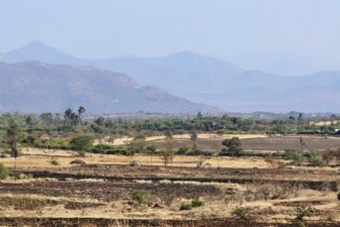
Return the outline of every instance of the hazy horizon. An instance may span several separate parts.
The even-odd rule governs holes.
[[[104,0],[99,2],[73,0],[75,1],[55,0],[50,1],[36,0],[21,1],[13,0],[3,0],[0,12],[0,26],[4,35],[0,44],[0,52],[4,53],[23,46],[34,40],[38,40],[48,45],[81,58],[103,58],[128,55],[142,57],[153,57],[162,56],[184,50],[214,57],[229,61],[249,69],[257,69],[284,74],[300,74],[312,72],[319,70],[336,70],[340,62],[340,46],[338,42],[340,38],[340,30],[335,21],[340,21],[339,11],[340,2],[335,0],[317,1],[312,2],[307,0],[298,1],[290,0],[280,1],[262,0],[254,2],[249,1],[195,0],[182,1],[178,0],[169,1],[149,0],[139,1],[135,0],[117,1]]]

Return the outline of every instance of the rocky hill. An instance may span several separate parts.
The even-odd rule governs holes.
[[[89,66],[125,73],[133,78],[142,86],[155,85],[177,96],[185,98],[195,102],[216,106],[230,112],[251,112],[256,111],[287,112],[294,110],[305,112],[340,112],[339,100],[340,96],[340,71],[320,71],[313,74],[302,76],[280,76],[258,70],[245,70],[231,63],[214,58],[186,51],[180,52],[157,58],[117,57],[99,60],[81,59],[47,46],[39,42],[35,41],[23,47],[6,53],[1,57],[3,61],[10,63],[33,60],[56,64],[65,64]]]
[[[220,110],[211,106],[197,104],[176,96],[174,96],[159,88],[154,86],[149,86],[139,87],[136,81],[127,75],[110,71],[96,69],[92,67],[49,64],[35,61],[30,61],[11,64],[4,63],[0,63],[0,101],[0,112],[14,111],[27,112],[62,112],[68,108],[76,108],[80,105],[86,107],[88,113],[116,113],[137,112],[141,111],[146,112],[180,113],[215,112]]]

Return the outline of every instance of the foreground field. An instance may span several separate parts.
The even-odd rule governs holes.
[[[264,158],[245,157],[241,158],[231,157],[215,157],[205,158],[190,156],[177,156],[169,166],[165,167],[160,157],[142,156],[134,156],[133,159],[139,161],[142,165],[130,166],[131,158],[126,156],[92,155],[80,158],[70,151],[29,149],[24,150],[25,155],[18,158],[14,169],[14,158],[4,158],[0,161],[11,169],[12,174],[19,176],[20,180],[8,179],[0,182],[0,209],[1,215],[0,224],[7,226],[200,226],[303,226],[340,226],[340,203],[337,199],[340,180],[338,168],[276,166]],[[135,190],[147,190],[152,196],[148,201],[141,203],[132,199],[131,193]],[[190,204],[192,200],[204,201],[204,206],[181,211],[182,204]],[[71,165],[70,162],[76,159],[82,159],[86,164],[80,165]],[[55,166],[51,164],[52,157],[60,164]]]
[[[219,226],[340,226],[340,203],[337,198],[340,180],[338,165],[334,160],[331,167],[290,166],[290,161],[269,156],[263,157],[175,156],[172,162],[165,166],[163,159],[159,156],[135,155],[131,157],[120,155],[88,154],[84,157],[78,157],[76,152],[59,150],[47,150],[32,148],[23,148],[23,155],[15,159],[7,157],[0,160],[6,166],[10,168],[12,177],[0,182],[0,209],[1,215],[0,224],[8,226]],[[340,137],[303,136],[305,146],[301,147],[300,136],[227,135],[198,134],[197,145],[199,149],[217,152],[222,148],[221,140],[237,136],[241,138],[243,148],[248,151],[272,153],[290,149],[319,150],[336,149],[340,148]],[[174,137],[174,147],[191,146],[190,135],[183,135]],[[140,203],[132,198],[132,193],[137,190],[145,190],[151,195],[148,200]],[[160,149],[165,148],[164,136],[147,138],[148,142]],[[187,210],[180,207],[191,204],[193,200],[203,201],[205,206],[195,207]],[[125,138],[121,140],[115,140],[115,145],[126,145],[131,138]],[[70,164],[75,160],[82,160],[83,164]],[[133,159],[137,165],[131,166]]]

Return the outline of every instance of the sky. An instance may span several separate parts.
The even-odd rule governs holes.
[[[267,62],[283,56],[289,56],[310,65],[319,62],[319,68],[335,69],[340,63],[340,0],[199,0],[21,0],[0,0],[0,28],[1,32],[0,53],[4,53],[23,46],[33,40],[37,40],[78,57],[89,58],[103,58],[126,55],[145,57],[161,56],[180,51],[186,50],[227,60],[233,60],[246,67],[261,67],[254,59],[266,59],[263,67],[269,67],[277,62]]]

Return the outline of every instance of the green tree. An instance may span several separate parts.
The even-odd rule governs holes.
[[[71,116],[73,112],[72,109],[70,109],[70,108],[66,110],[64,114],[64,120],[66,121],[72,118],[71,117]]]
[[[132,160],[132,156],[136,153],[141,153],[145,151],[145,147],[147,146],[147,142],[145,136],[141,135],[137,135],[139,136],[134,137],[132,141],[130,142],[129,146],[128,153],[131,157]]]
[[[164,165],[167,166],[169,162],[172,162],[174,154],[174,143],[173,136],[171,131],[166,131],[164,134],[166,142],[165,150],[164,148],[161,152],[162,157],[164,161]]]
[[[99,126],[100,126],[104,127],[105,125],[105,118],[101,116],[102,117],[98,117],[94,122]]]
[[[304,147],[307,147],[307,144],[303,137],[300,136],[299,139],[301,152],[303,152]]]
[[[65,123],[71,125],[76,126],[80,124],[81,123],[80,118],[80,116],[76,113],[71,110],[73,109],[67,109],[64,113],[64,119]]]
[[[86,109],[82,106],[81,105],[78,109],[78,114],[81,119],[81,115],[86,112]]]
[[[191,140],[193,144],[192,146],[192,150],[196,150],[197,149],[197,145],[196,142],[198,137],[197,134],[196,130],[191,130],[190,133],[190,140]]]
[[[50,113],[42,113],[39,117],[41,120],[43,124],[51,124],[53,121],[52,113],[48,112]]]
[[[226,146],[227,150],[228,151],[234,154],[235,155],[236,155],[240,154],[243,149],[242,148],[241,139],[240,141],[239,137],[234,137],[230,139],[226,139],[222,141],[222,145]]]
[[[21,132],[19,127],[12,117],[10,118],[9,119],[9,125],[7,131],[7,144],[9,145],[11,153],[11,156],[15,158],[15,170],[16,168],[16,160],[19,155],[18,145],[19,139],[20,141]]]
[[[73,137],[70,142],[70,145],[72,149],[78,151],[79,155],[81,156],[85,156],[87,150],[88,152],[93,146],[93,142],[94,142],[91,136],[85,135],[79,135],[74,137]]]
[[[299,125],[300,124],[304,123],[303,122],[303,113],[299,113],[298,118]]]

